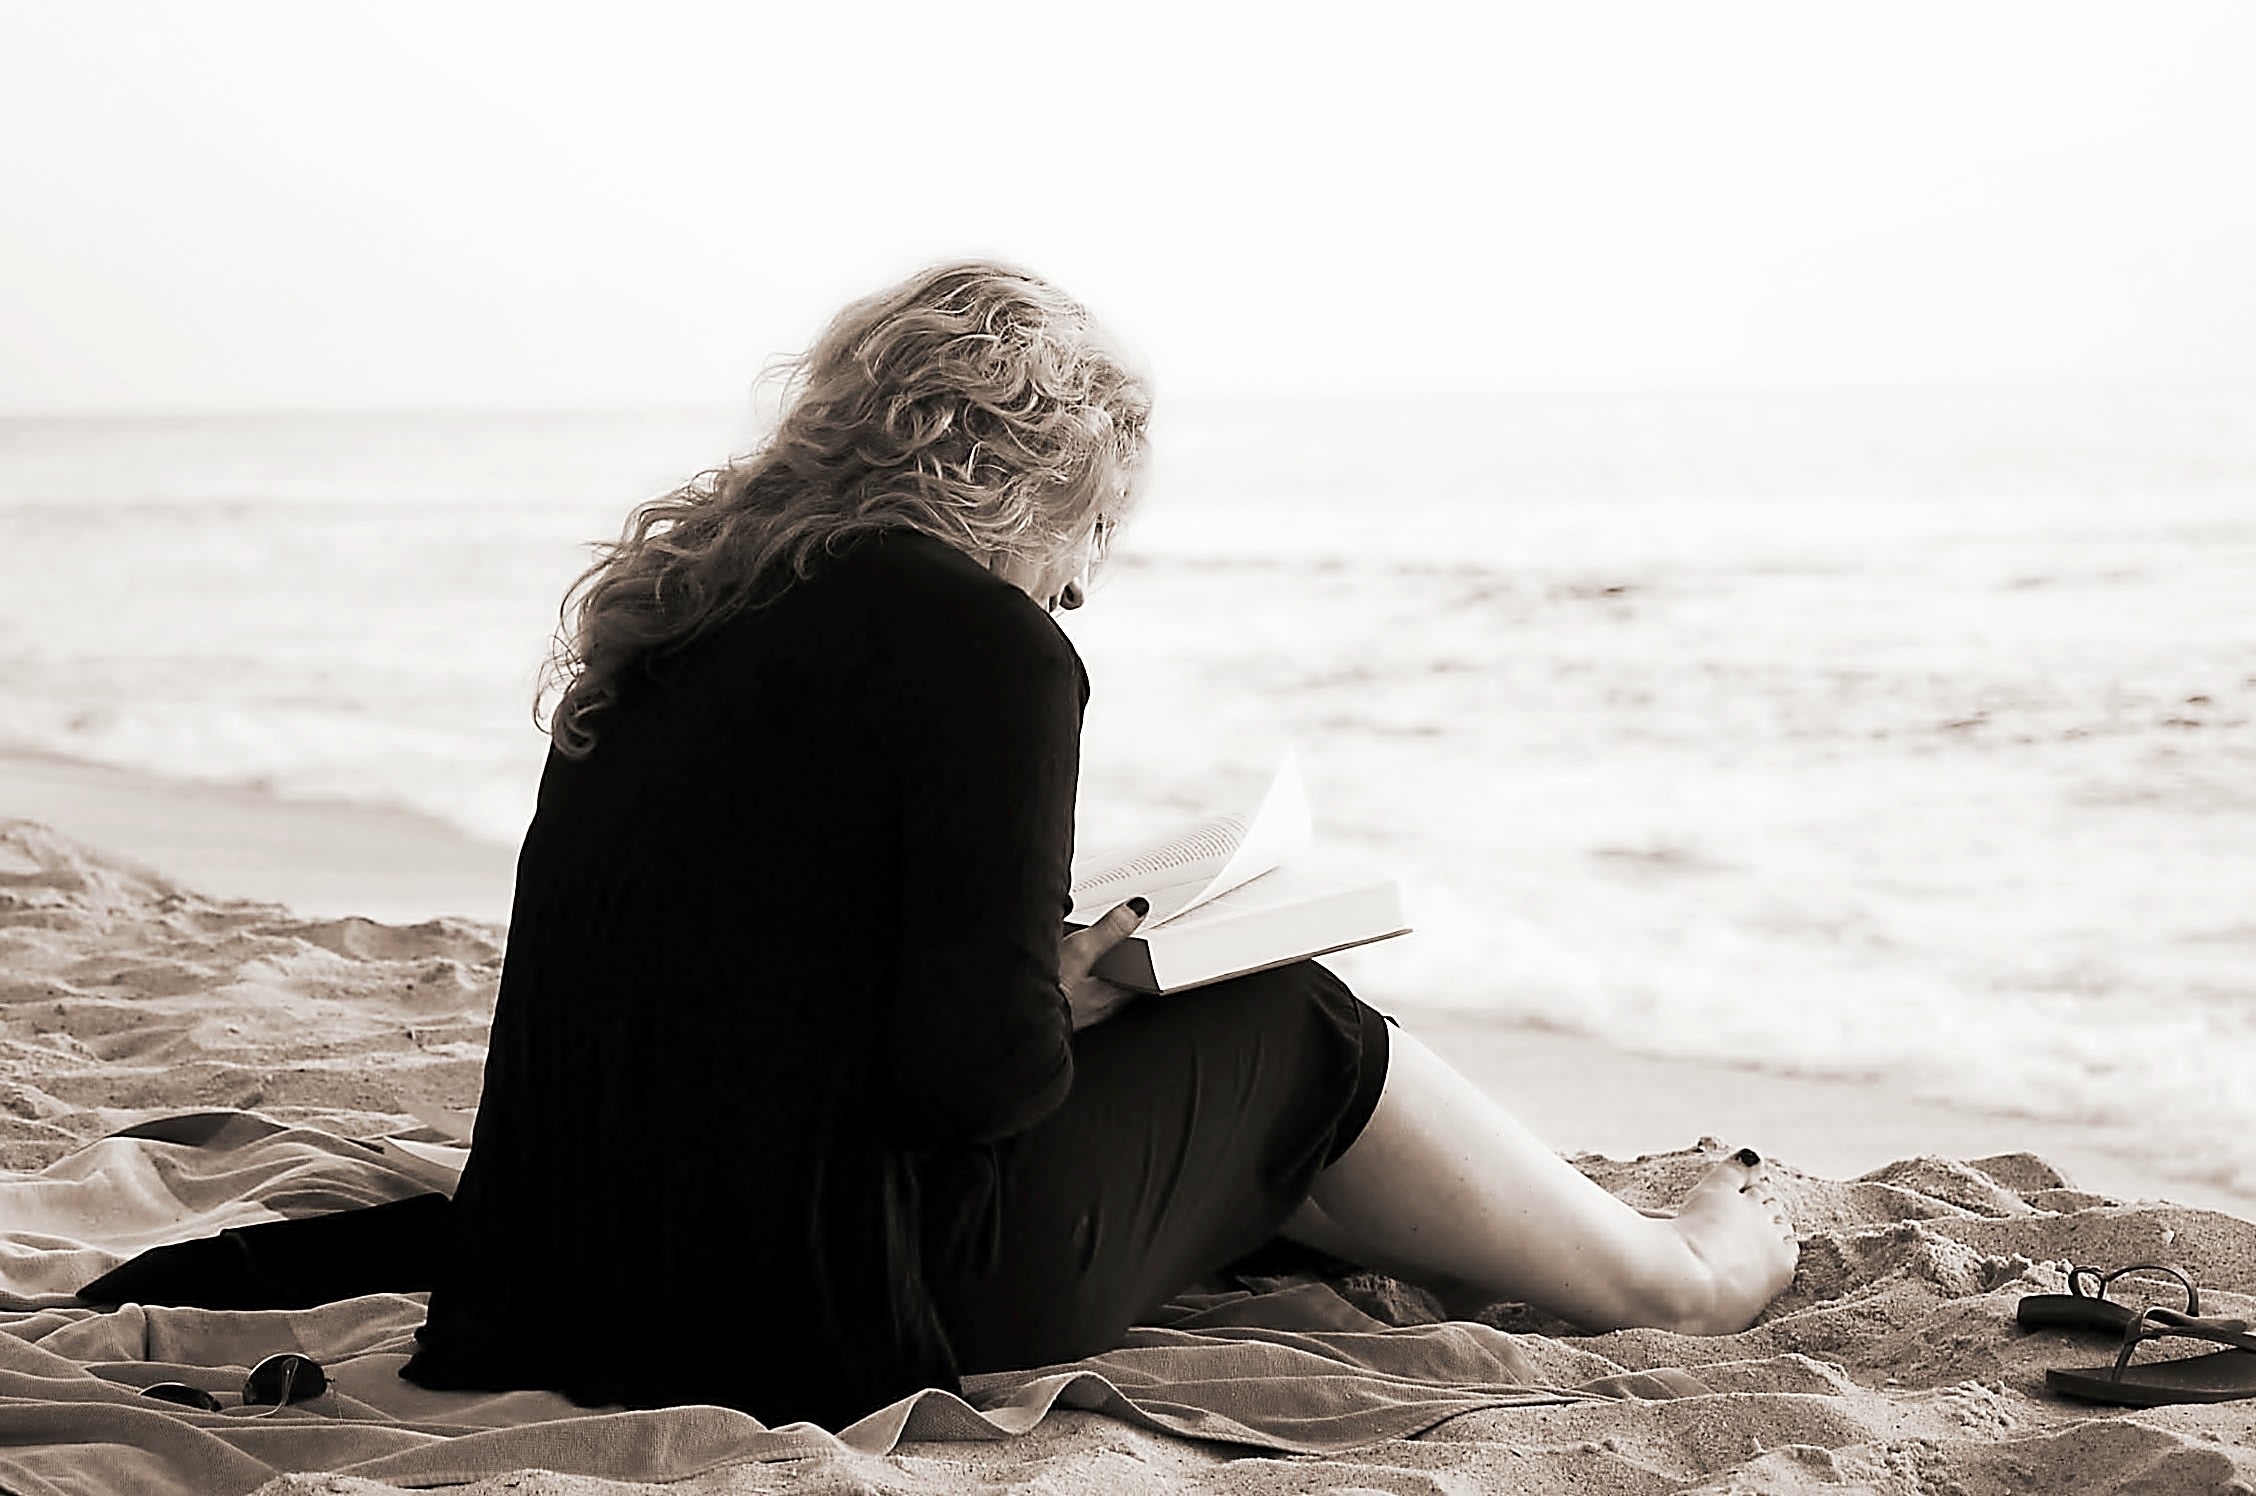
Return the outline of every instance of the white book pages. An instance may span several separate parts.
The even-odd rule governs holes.
[[[1398,880],[1380,870],[1330,859],[1298,859],[1214,898],[1164,928],[1140,930],[1097,961],[1097,974],[1137,990],[1172,992],[1406,933],[1411,928]]]
[[[1215,817],[1166,840],[1099,855],[1077,862],[1072,885],[1073,923],[1089,924],[1132,897],[1142,896],[1152,904],[1141,927],[1151,930],[1273,869],[1312,841],[1312,822],[1296,755],[1288,751],[1252,814]]]

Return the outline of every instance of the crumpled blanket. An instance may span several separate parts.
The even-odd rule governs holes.
[[[881,1455],[903,1440],[993,1440],[1031,1430],[1054,1408],[1087,1409],[1179,1435],[1289,1452],[1330,1453],[1413,1435],[1472,1410],[1611,1397],[1695,1396],[1709,1390],[1685,1372],[1632,1373],[1557,1341],[1458,1322],[1389,1329],[1317,1281],[1184,1299],[1118,1349],[1076,1363],[968,1378],[962,1395],[927,1389],[834,1432],[801,1423],[772,1429],[740,1411],[704,1406],[644,1411],[591,1411],[550,1392],[433,1393],[398,1378],[424,1314],[421,1295],[380,1293],[300,1310],[214,1310],[133,1305],[105,1311],[79,1305],[74,1289],[147,1247],[246,1224],[397,1200],[427,1189],[362,1142],[234,1112],[187,1128],[158,1126],[102,1138],[33,1175],[0,1172],[0,1489],[23,1496],[250,1492],[285,1472],[328,1471],[416,1487],[455,1485],[526,1468],[651,1483],[683,1479],[734,1463],[791,1459],[843,1449]],[[246,1367],[278,1351],[302,1351],[328,1370],[331,1390],[313,1401],[271,1411],[238,1406]],[[183,1381],[220,1395],[225,1411],[205,1413],[136,1395],[158,1381]],[[695,1312],[608,1304],[587,1312]]]

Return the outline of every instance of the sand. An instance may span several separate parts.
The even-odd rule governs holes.
[[[372,808],[343,801],[288,799],[248,788],[196,783],[19,750],[0,750],[0,818],[27,817],[90,845],[154,867],[201,891],[220,896],[288,904],[296,912],[410,923],[441,915],[503,922],[508,915],[515,851],[479,841],[433,818],[405,810]]]
[[[1489,1034],[1467,1021],[1411,1017],[1559,1145],[1641,1156],[1576,1155],[1592,1176],[1638,1204],[1663,1204],[1699,1169],[1704,1148],[1757,1141],[1772,1156],[1804,1242],[1791,1289],[1745,1334],[1703,1340],[1641,1330],[1587,1338],[1511,1304],[1491,1306],[1480,1318],[1550,1347],[1632,1369],[1687,1368],[1716,1390],[1707,1397],[1500,1410],[1460,1417],[1423,1436],[1330,1458],[1270,1456],[1159,1435],[1089,1413],[1059,1413],[1026,1437],[990,1445],[911,1443],[882,1458],[849,1455],[726,1469],[679,1485],[695,1491],[1571,1491],[2256,1492],[2256,1401],[2139,1412],[2100,1409],[2047,1394],[2044,1368],[2103,1364],[2113,1348],[2095,1339],[2016,1330],[2012,1307],[2024,1293],[2061,1291],[2067,1265],[2171,1261],[2195,1276],[2214,1311],[2256,1316],[2256,1211],[2203,1209],[2167,1180],[2108,1176],[2105,1139],[2077,1136],[2012,1120],[1891,1101],[1884,1092],[1629,1058],[1558,1035]],[[407,1104],[473,1105],[504,933],[498,922],[441,915],[389,922],[206,891],[42,826],[0,822],[0,1168],[26,1172],[149,1112],[237,1106],[362,1136],[404,1124]],[[1430,1318],[1432,1301],[1388,1280],[1355,1275],[1335,1284],[1361,1306],[1396,1324]],[[466,1489],[604,1496],[651,1487],[525,1471]],[[200,802],[201,790],[140,783],[141,843],[187,840],[179,824],[150,829],[169,804]],[[413,866],[362,867],[395,908],[416,906]],[[289,846],[327,844],[347,823],[330,818],[327,832],[276,837],[265,873],[289,882]],[[310,1474],[277,1480],[268,1491],[374,1492],[389,1486]],[[1854,1170],[1843,1162],[1940,1137],[1969,1140],[1958,1156],[1918,1145]],[[27,778],[20,761],[0,773],[0,814]],[[94,811],[64,809],[86,835]]]

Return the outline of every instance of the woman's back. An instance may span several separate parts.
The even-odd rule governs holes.
[[[945,545],[908,531],[862,539],[766,606],[742,613],[637,678],[601,717],[599,745],[582,760],[552,754],[525,846],[475,1145],[456,1202],[458,1245],[410,1374],[429,1385],[552,1385],[590,1402],[720,1401],[775,1417],[834,1416],[952,1376],[947,1349],[923,1299],[913,1155],[1020,1131],[1055,1105],[1070,1082],[1069,1024],[1058,991],[1056,938],[1066,887],[1082,676],[1069,642],[1028,598]],[[639,1303],[679,1332],[581,1323],[569,1305]]]

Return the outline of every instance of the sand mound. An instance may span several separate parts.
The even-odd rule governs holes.
[[[724,1471],[670,1488],[687,1490],[1415,1492],[1960,1492],[2256,1492],[2256,1401],[2131,1413],[2098,1409],[2048,1395],[2045,1368],[2105,1364],[2114,1348],[2099,1338],[2018,1331],[2013,1308],[2024,1293],[2064,1291],[2067,1265],[2171,1262],[2198,1280],[2208,1310],[2256,1318],[2256,1226],[2231,1216],[2166,1204],[2123,1204],[2079,1191],[2038,1157],[2011,1153],[1977,1160],[1910,1159],[1846,1181],[1782,1172],[1805,1243],[1792,1288],[1745,1334],[1707,1339],[1640,1330],[1587,1338],[1515,1304],[1492,1305],[1480,1319],[1521,1336],[1545,1377],[1570,1383],[1616,1370],[1687,1369],[1715,1391],[1707,1396],[1487,1412],[1459,1418],[1423,1437],[1334,1458],[1256,1457],[1160,1436],[1089,1414],[1061,1413],[1024,1438],[993,1445],[909,1444],[884,1459],[847,1454]],[[240,1106],[361,1136],[406,1122],[405,1103],[474,1104],[503,931],[449,919],[411,926],[297,919],[280,907],[213,901],[22,822],[0,823],[0,1166],[27,1171],[150,1111]],[[1698,1149],[1627,1161],[1577,1160],[1606,1186],[1641,1205],[1669,1202],[1704,1165]],[[1371,1274],[1339,1274],[1333,1286],[1364,1310],[1393,1325],[1437,1318],[1430,1295]],[[464,1489],[619,1493],[643,1487],[526,1472]],[[275,1482],[268,1491],[375,1492],[390,1486],[303,1475]]]
[[[276,906],[207,899],[145,869],[104,858],[29,821],[0,822],[0,1167],[31,1169],[148,1111],[234,1106],[365,1134],[399,1123],[404,1102],[474,1105],[504,937],[501,928],[452,919],[398,928],[356,919],[307,922]]]

